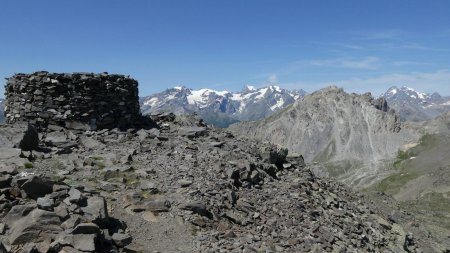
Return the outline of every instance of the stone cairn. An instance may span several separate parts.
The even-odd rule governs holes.
[[[141,116],[140,112],[138,92],[138,82],[128,76],[104,73],[97,74],[91,73],[51,73],[43,71],[30,74],[16,74],[7,80],[5,87],[5,117],[7,123],[25,122],[33,124],[40,128],[44,128],[53,125],[65,127],[69,129],[89,130],[119,128],[126,128],[136,122]]]

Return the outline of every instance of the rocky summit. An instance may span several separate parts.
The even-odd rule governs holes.
[[[91,131],[68,129],[48,129],[30,137],[26,126],[1,126],[0,133],[3,148],[0,166],[1,205],[0,234],[2,252],[421,252],[421,240],[403,230],[401,226],[390,220],[371,203],[341,184],[314,176],[310,168],[306,167],[301,156],[288,156],[288,150],[276,146],[238,139],[228,131],[208,128],[200,119],[169,114],[158,114],[151,117],[155,127],[122,131],[118,129]],[[15,148],[24,138],[37,138],[39,144],[36,150],[25,151]]]

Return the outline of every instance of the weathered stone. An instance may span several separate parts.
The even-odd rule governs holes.
[[[73,234],[96,234],[100,233],[100,229],[99,229],[98,225],[97,225],[93,223],[80,223],[70,232]]]
[[[131,243],[132,241],[132,237],[130,235],[122,233],[115,233],[112,235],[112,239],[115,245],[117,245],[119,247],[123,247]]]
[[[37,197],[42,197],[52,192],[53,190],[53,182],[47,179],[36,176],[32,176],[32,177],[22,184],[21,189],[26,193],[28,197],[35,199],[39,198]]]
[[[61,220],[55,213],[42,210],[38,209],[35,209],[26,216],[19,220],[15,222],[11,228],[9,239],[12,245],[23,244],[31,242],[38,240],[42,241],[45,238],[54,238],[58,233],[62,231],[61,226]]]
[[[76,203],[76,204],[80,202],[82,198],[82,196],[81,192],[77,189],[72,187],[69,191],[68,193],[69,195],[68,199],[70,203]]]
[[[271,147],[265,147],[260,150],[260,155],[264,161],[273,164],[281,165],[286,162],[286,158],[288,154],[288,150],[286,148],[270,146]]]
[[[54,204],[55,204],[53,199],[49,198],[48,195],[44,197],[37,198],[37,204],[39,208],[45,210],[49,211],[53,211]]]
[[[77,225],[81,223],[82,217],[79,215],[72,215],[65,221],[61,224],[61,227],[64,229],[72,229],[76,227]]]
[[[179,206],[179,209],[184,210],[192,211],[193,212],[199,214],[203,216],[206,216],[210,218],[212,217],[212,215],[207,209],[205,205],[199,202],[188,202],[190,203],[186,203]]]
[[[143,205],[146,210],[156,212],[165,212],[169,210],[170,205],[167,200],[149,200],[151,201],[146,201]]]
[[[53,146],[57,146],[62,144],[67,143],[68,140],[66,134],[63,132],[58,131],[54,131],[49,133],[48,133],[45,138],[45,142],[49,145]]]
[[[67,246],[69,245],[78,250],[85,252],[93,252],[97,249],[95,247],[95,243],[97,236],[96,234],[63,234],[59,236],[58,237],[53,244],[57,244]]]
[[[103,197],[97,196],[92,196],[87,199],[87,206],[80,208],[83,212],[85,217],[89,220],[95,223],[103,223],[107,221],[108,217],[106,202],[106,201]]]
[[[38,207],[34,204],[30,204],[26,205],[17,205],[13,206],[4,219],[3,219],[8,226],[9,227],[11,227],[14,222],[26,216],[33,210],[37,208]]]

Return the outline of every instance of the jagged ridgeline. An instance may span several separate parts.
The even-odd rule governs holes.
[[[8,124],[0,126],[0,252],[252,252],[419,252],[425,240],[408,235],[401,225],[389,220],[375,205],[340,183],[316,177],[300,156],[288,155],[288,150],[275,145],[235,137],[230,131],[206,127],[203,121],[195,117],[161,113],[148,116],[154,125],[143,128],[130,128],[125,131],[119,128],[95,130],[69,128],[66,124],[54,125],[49,121],[37,129],[18,126],[22,119],[39,121],[43,104],[37,104],[32,115],[21,114],[22,108],[29,103],[19,96],[7,94],[7,99],[17,98],[7,112],[19,110],[18,115],[8,115]],[[74,100],[69,92],[64,94],[64,99],[71,101],[70,106],[82,106],[85,100]],[[39,144],[22,151],[17,142]],[[56,123],[71,120],[58,117]],[[50,96],[33,94],[30,98]],[[91,108],[93,115],[97,116],[96,108]],[[40,99],[31,101],[42,103]],[[52,82],[45,79],[49,86]]]
[[[369,94],[349,94],[338,88],[333,86],[315,92],[281,111],[261,121],[239,123],[231,127],[232,130],[242,135],[277,144],[288,148],[290,152],[302,154],[307,162],[318,162],[327,166],[326,174],[330,174],[354,185],[365,185],[372,182],[377,178],[383,178],[380,167],[395,157],[400,146],[416,139],[416,134],[409,129],[403,129],[402,124],[395,112],[389,108],[384,98],[375,99]]]
[[[49,125],[63,126],[68,128],[95,129],[122,127],[130,126],[140,118],[140,112],[138,94],[138,81],[123,75],[110,75],[106,73],[97,74],[89,73],[50,73],[43,71],[30,74],[17,74],[8,79],[5,86],[6,98],[4,102],[6,123],[25,122],[31,123],[39,127],[45,127]]]

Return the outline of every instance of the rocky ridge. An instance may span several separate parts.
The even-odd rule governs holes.
[[[230,124],[240,121],[255,120],[264,118],[273,113],[282,109],[291,104],[296,100],[305,96],[306,92],[302,90],[289,90],[283,89],[277,86],[272,85],[267,87],[255,88],[251,86],[247,86],[240,92],[217,91],[210,89],[203,89],[195,90],[184,87],[175,87],[153,95],[141,98],[141,111],[145,114],[157,112],[172,112],[178,115],[196,113],[202,117],[208,124],[220,127],[226,127]]]
[[[313,93],[298,101],[289,107],[261,121],[247,122],[232,125],[230,129],[241,135],[277,144],[287,148],[294,153],[302,154],[307,162],[319,162],[327,167],[323,174],[333,176],[356,187],[372,183],[381,178],[387,173],[389,164],[397,154],[399,148],[404,144],[416,141],[419,137],[418,133],[400,122],[399,118],[389,107],[384,98],[375,99],[369,94],[349,94],[336,87],[332,86]]]
[[[3,149],[0,161],[1,182],[0,249],[5,252],[115,252],[297,252],[421,252],[420,246],[427,243],[405,232],[401,226],[378,212],[377,207],[339,183],[316,177],[309,167],[305,167],[301,156],[288,156],[288,151],[276,146],[236,138],[228,131],[208,128],[202,121],[191,117],[177,117],[172,114],[159,114],[151,117],[158,127],[143,129],[86,131],[52,128],[36,134],[33,128],[2,126],[0,132]],[[39,148],[31,152],[13,148],[21,143],[34,143],[23,138],[39,138]]]

